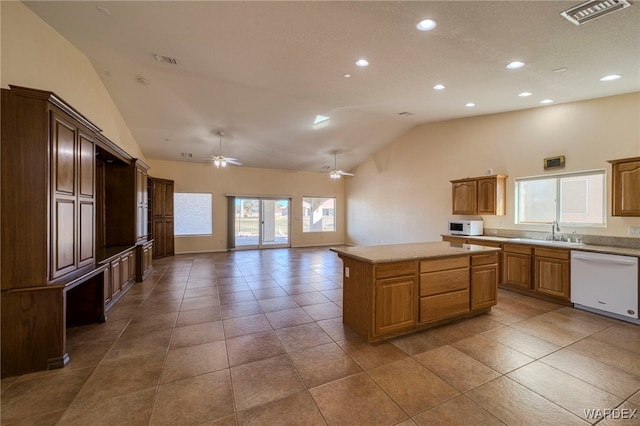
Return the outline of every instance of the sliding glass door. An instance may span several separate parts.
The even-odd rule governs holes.
[[[289,237],[290,229],[289,213],[290,209],[290,200],[273,198],[247,198],[235,197],[235,248],[244,248],[290,247]]]

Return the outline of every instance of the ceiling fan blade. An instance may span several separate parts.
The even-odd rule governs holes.
[[[340,170],[337,172],[341,175],[346,176],[355,176],[355,174],[347,172]]]
[[[226,158],[226,162],[230,164],[241,166],[244,163],[241,163],[238,159],[232,158]]]

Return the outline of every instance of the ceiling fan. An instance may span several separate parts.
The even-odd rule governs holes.
[[[330,178],[333,179],[338,179],[342,176],[356,176],[352,173],[349,173],[344,171],[337,168],[337,155],[338,151],[336,150],[331,152],[334,156],[334,168],[329,173]]]
[[[226,157],[222,155],[222,139],[224,135],[224,131],[219,131],[215,134],[219,135],[220,139],[219,151],[219,155],[212,155],[210,156],[213,163],[216,168],[225,167],[229,164],[237,165],[239,166],[243,164],[236,158]]]

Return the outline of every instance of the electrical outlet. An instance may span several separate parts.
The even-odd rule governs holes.
[[[628,230],[629,235],[640,235],[640,227],[629,227]]]
[[[344,270],[344,274],[346,278],[349,278],[350,271],[349,267],[345,267]]]

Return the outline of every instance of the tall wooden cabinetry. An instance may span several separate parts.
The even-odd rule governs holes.
[[[640,157],[608,161],[612,164],[612,216],[640,216]]]
[[[1,91],[1,216],[1,351],[2,377],[65,366],[69,359],[66,349],[66,327],[105,321],[105,311],[135,282],[138,267],[142,264],[141,276],[150,272],[152,242],[149,238],[147,214],[147,165],[131,157],[101,134],[101,130],[53,92],[11,86]],[[140,244],[140,255],[135,254]]]
[[[64,326],[67,322],[78,323],[103,320],[104,306],[80,310],[65,310],[68,292],[82,292],[87,303],[101,299],[103,269],[95,270],[95,217],[96,203],[94,179],[95,173],[94,148],[99,128],[51,92],[41,91],[12,86],[2,90],[1,199],[1,248],[2,376],[62,366],[67,362]],[[69,317],[74,312],[87,318]]]
[[[174,255],[174,207],[173,203],[174,189],[174,182],[171,180],[156,178],[151,178],[150,193],[151,228],[151,237],[154,241],[153,253],[153,257],[156,258]]]

